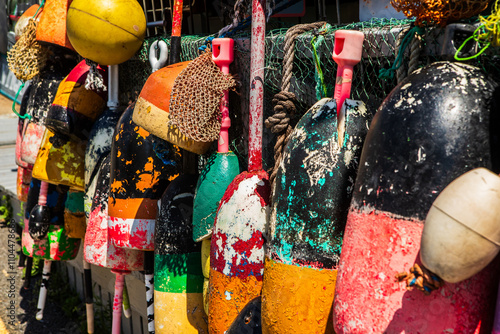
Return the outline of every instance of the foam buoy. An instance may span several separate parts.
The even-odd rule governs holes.
[[[154,155],[152,137],[150,133],[135,124],[132,120],[134,105],[130,105],[123,113],[116,127],[111,150],[111,186],[108,211],[109,217],[109,236],[115,246],[140,250],[154,250],[154,235],[155,221],[158,210],[157,202],[172,179],[178,175],[177,164],[173,159],[168,165],[155,154]],[[167,149],[174,156],[181,156],[171,144]]]
[[[124,62],[132,57],[142,45],[146,30],[146,21],[143,10],[136,0],[115,0],[103,2],[98,0],[74,0],[69,7],[67,18],[67,34],[75,50],[83,57],[102,65],[116,65]]]
[[[490,332],[492,326],[495,294],[500,273],[493,263],[475,276],[456,284],[446,284],[440,290],[427,295],[417,290],[408,291],[404,284],[395,282],[395,275],[413,266],[417,260],[425,217],[439,193],[453,180],[468,170],[478,167],[492,168],[493,161],[498,166],[499,144],[490,131],[500,126],[498,118],[493,111],[498,107],[498,89],[478,68],[458,63],[438,62],[415,71],[394,88],[381,105],[372,122],[364,144],[343,240],[333,308],[335,333],[412,333],[425,332],[442,333],[452,331],[459,333]]]
[[[66,30],[68,8],[73,0],[46,0],[43,9],[37,29],[36,36],[37,41],[43,43],[55,45],[74,51],[74,49],[67,35],[67,28]]]
[[[86,141],[74,140],[61,140],[52,132],[48,129],[45,129],[44,136],[42,140],[38,155],[33,168],[33,177],[50,183],[64,185],[68,186],[77,191],[84,191],[84,157],[86,146]]]
[[[79,191],[75,191],[69,190],[65,204],[64,217],[64,225],[67,235],[72,238],[78,238],[83,239],[85,235],[86,225],[84,209],[84,193]]]
[[[59,85],[53,101],[48,111],[47,118],[45,124],[52,131],[56,133],[82,140],[87,140],[93,124],[96,119],[104,110],[106,103],[107,93],[103,90],[98,91],[92,88],[86,89],[85,82],[89,73],[89,67],[83,59],[66,77]],[[102,68],[98,65],[97,69],[107,84],[107,67]]]
[[[187,61],[170,65],[156,71],[149,76],[140,93],[135,106],[133,116],[133,121],[155,136],[174,144],[185,150],[198,154],[202,154],[206,152],[213,142],[207,142],[195,141],[182,134],[176,126],[169,124],[169,104],[174,83],[175,80],[179,75],[188,65],[191,61]]]
[[[19,18],[16,23],[14,28],[14,32],[16,41],[20,38],[28,24],[29,20],[33,18],[34,20],[39,21],[40,17],[41,10],[39,10],[40,6],[37,4],[33,4],[35,5],[30,6]],[[33,16],[38,15],[35,17]]]
[[[18,166],[17,177],[17,185],[16,189],[18,201],[25,202],[27,201],[30,184],[32,175],[32,166],[28,167],[22,167]]]
[[[421,242],[420,257],[424,266],[446,282],[457,283],[473,276],[485,267],[493,260],[500,250],[500,177],[484,168],[477,168],[462,175],[447,186],[439,195],[433,203],[426,217]]]
[[[173,180],[162,195],[155,229],[155,261],[154,312],[156,333],[196,333],[207,332],[207,318],[203,306],[203,279],[200,257],[200,244],[193,241],[192,236],[193,227],[192,222],[193,203],[194,191],[197,177],[189,174],[183,174]]]

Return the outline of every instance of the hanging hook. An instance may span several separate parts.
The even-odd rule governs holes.
[[[165,66],[167,62],[168,56],[168,47],[165,41],[161,40],[157,40],[152,43],[149,50],[149,61],[152,67],[152,71],[154,72],[159,69]]]

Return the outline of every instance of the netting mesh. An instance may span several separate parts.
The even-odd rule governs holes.
[[[169,106],[170,118],[171,125],[177,126],[182,133],[189,138],[197,141],[208,142],[217,140],[221,126],[220,101],[224,91],[233,88],[236,84],[232,77],[224,75],[212,59],[212,53],[207,51],[196,58],[180,73],[175,80],[172,89]]]
[[[36,40],[36,30],[37,22],[34,18],[30,19],[21,36],[11,49],[7,53],[8,64],[9,68],[19,80],[26,81],[31,79],[36,76],[45,65],[47,59],[46,54],[41,45]]]
[[[383,100],[397,84],[398,78],[384,79],[379,78],[379,70],[390,68],[394,62],[398,48],[397,41],[399,35],[407,33],[414,20],[375,19],[370,21],[357,23],[339,27],[332,26],[320,35],[315,32],[303,34],[297,37],[290,89],[297,97],[297,112],[295,117],[299,119],[319,98],[333,95],[337,66],[331,56],[333,51],[335,30],[342,29],[362,30],[365,34],[362,61],[354,68],[351,98],[364,101],[371,112],[375,112]],[[231,92],[229,98],[229,107],[231,120],[230,137],[231,142],[230,149],[240,157],[241,166],[246,167],[247,148],[250,63],[250,35],[248,29],[235,35],[235,60],[231,67],[230,73],[237,74],[239,83],[238,92]],[[266,37],[264,120],[273,114],[272,100],[274,95],[280,91],[283,68],[283,51],[286,28],[268,30]],[[151,71],[148,59],[148,50],[152,42],[160,38],[147,39],[136,58],[121,65],[120,84],[120,91],[127,95],[122,98],[132,100],[136,98]],[[451,60],[454,55],[441,53],[446,29],[438,27],[428,27],[424,29],[421,52],[415,60],[419,67],[441,60]],[[205,44],[206,36],[183,36],[181,60],[192,60],[199,55],[199,47]],[[496,50],[491,50],[489,55],[485,54],[468,63],[482,68],[486,73],[500,77],[500,59],[493,54]],[[266,169],[274,164],[273,151],[275,135],[268,129],[263,129],[263,162]],[[412,55],[408,47],[403,53],[403,67],[407,68]],[[315,58],[322,71],[324,78],[322,85],[315,66]],[[170,45],[169,38],[161,38]]]

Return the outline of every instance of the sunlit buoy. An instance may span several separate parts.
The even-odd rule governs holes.
[[[72,0],[46,0],[43,9],[43,13],[42,13],[37,27],[36,36],[37,41],[46,44],[56,45],[74,51],[74,49],[68,38],[66,24],[68,9]]]
[[[146,30],[146,21],[143,10],[136,0],[116,0],[103,2],[98,0],[74,0],[68,10],[67,25],[68,37],[76,51],[83,57],[102,65],[115,65],[124,62],[132,57],[142,45]]]

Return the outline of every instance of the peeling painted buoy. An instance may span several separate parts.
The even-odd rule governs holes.
[[[70,187],[74,190],[79,191],[84,191],[84,156],[87,142],[73,139],[67,140],[60,138],[48,129],[45,129],[44,135],[41,144],[33,169],[33,177],[50,183],[64,185]]]
[[[115,247],[110,239],[108,229],[108,207],[110,184],[110,174],[111,158],[109,154],[102,159],[97,167],[98,171],[93,179],[89,189],[95,189],[90,210],[85,237],[84,248],[84,259],[89,263],[107,268],[125,271],[132,271],[143,270],[144,264],[144,252],[136,250]]]
[[[359,159],[371,117],[362,101],[345,100],[345,124],[340,125],[337,120],[336,100],[326,98],[317,102],[298,122],[284,151],[283,159],[278,170],[270,220],[270,237],[266,259],[262,297],[263,333],[291,333],[295,332],[322,333],[333,333],[330,316],[334,295],[338,264],[347,214],[358,167]],[[344,140],[339,148],[339,131],[345,130]],[[288,317],[289,312],[294,312],[294,317]]]
[[[30,184],[32,176],[32,167],[22,167],[18,166],[17,177],[17,186],[16,188],[18,201],[25,202],[27,201]]]
[[[85,87],[85,81],[89,72],[89,67],[83,59],[66,77],[59,85],[56,94],[47,114],[46,126],[53,132],[80,140],[87,140],[92,126],[97,117],[102,113],[105,107],[107,95],[104,90],[99,91]],[[104,85],[107,86],[107,67],[101,68],[99,65],[97,68],[100,74],[104,79]]]
[[[496,256],[500,250],[500,177],[485,168],[477,168],[462,175],[446,186],[433,203],[426,217],[421,240],[420,258],[425,267],[437,275],[446,282],[455,283],[462,281],[476,274],[489,264]]]
[[[498,88],[475,67],[459,63],[437,62],[414,72],[399,84],[383,102],[372,122],[363,149],[343,241],[333,309],[335,333],[423,333],[427,332],[440,333],[452,331],[459,333],[491,332],[494,306],[493,296],[497,288],[499,272],[493,263],[475,276],[456,284],[448,284],[427,296],[417,290],[408,291],[404,285],[395,282],[394,275],[411,267],[418,259],[419,248],[425,217],[434,200],[447,184],[466,171],[478,167],[492,168],[492,161],[498,162],[499,144],[490,131],[500,125],[494,111],[498,106]]]
[[[85,236],[86,225],[84,209],[84,193],[70,190],[68,193],[67,198],[65,203],[64,218],[64,225],[67,235],[72,238],[78,238],[83,239]]]
[[[262,334],[261,319],[261,297],[259,296],[250,301],[241,311],[236,318],[229,328],[225,333],[228,334]]]
[[[207,333],[207,318],[203,306],[203,278],[200,259],[200,244],[193,241],[192,234],[193,229],[192,220],[194,191],[197,177],[193,175],[183,174],[172,181],[163,194],[156,223],[155,240],[155,270],[154,305],[155,327],[156,333]]]
[[[157,203],[170,181],[178,175],[177,164],[175,156],[179,157],[179,153],[172,145],[168,146],[172,159],[168,165],[154,154],[152,137],[148,132],[132,122],[133,104],[126,109],[116,126],[111,153],[111,171],[109,207],[109,235],[114,246],[140,250],[154,250],[154,227],[158,209]]]

